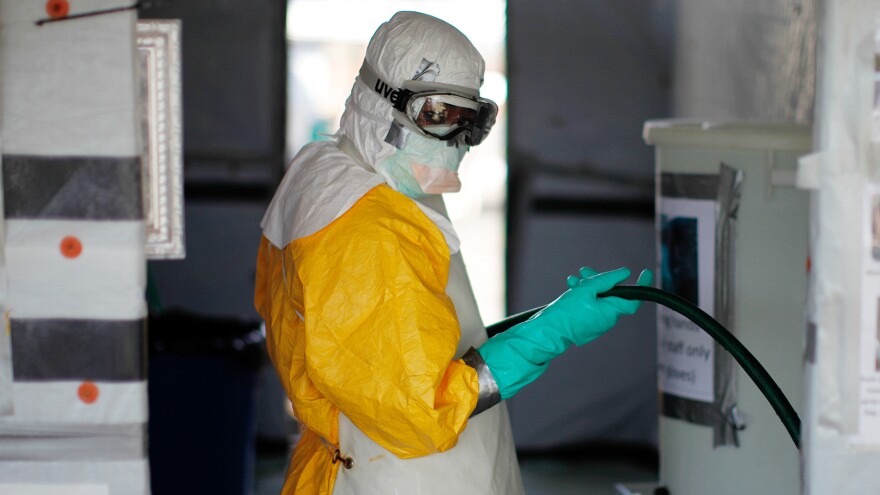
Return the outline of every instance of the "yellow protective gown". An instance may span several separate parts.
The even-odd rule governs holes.
[[[255,305],[266,322],[268,351],[304,430],[293,455],[283,493],[311,494],[386,493],[459,493],[520,493],[522,489],[506,412],[503,403],[469,420],[480,390],[475,370],[456,359],[470,346],[486,340],[459,255],[452,227],[438,211],[417,203],[383,184],[380,177],[342,152],[332,142],[307,146],[290,168],[263,221],[264,233],[258,257]],[[466,339],[462,337],[456,305],[448,292],[451,286],[462,307],[468,307]],[[337,453],[353,459],[353,466],[339,474],[341,463],[333,461]],[[448,485],[450,477],[459,477],[457,488]],[[455,448],[460,439],[467,445]]]

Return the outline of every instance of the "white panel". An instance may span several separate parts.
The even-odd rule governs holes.
[[[85,383],[77,380],[67,382],[39,382],[17,383],[13,384],[15,411],[13,415],[0,418],[1,424],[24,423],[106,424],[134,424],[146,422],[148,415],[146,382],[115,383],[97,382],[90,383],[97,388],[97,399],[90,403],[84,402],[80,397],[80,387]]]
[[[132,35],[136,15],[134,10],[124,12],[58,22],[36,26],[35,21],[47,17],[44,1],[29,1],[1,0],[0,5],[0,48],[2,52],[0,74],[2,94],[4,154],[131,156],[137,155],[135,124],[137,116],[133,65],[134,39]],[[120,6],[126,3],[112,0],[80,0],[72,3],[70,14]],[[130,44],[118,41],[130,39]]]
[[[145,268],[143,248],[144,226],[141,221],[102,222],[37,220],[6,220],[9,297],[6,305],[14,318],[78,318],[101,319],[136,319],[146,315],[143,288],[145,284]],[[60,243],[69,236],[75,237],[83,247],[78,256],[71,258],[63,256]]]
[[[78,485],[58,484],[46,485],[42,484],[38,485],[16,484],[0,484],[0,495],[109,495],[109,487],[106,485]]]
[[[71,488],[84,485],[107,485],[109,495],[149,495],[149,469],[146,461],[120,461],[118,462],[95,462],[83,463],[61,462],[0,462],[0,482],[9,485],[31,485],[31,481],[38,480],[36,486],[51,484],[65,485]],[[15,493],[15,495],[36,493],[23,492]],[[67,491],[62,493],[79,493]]]

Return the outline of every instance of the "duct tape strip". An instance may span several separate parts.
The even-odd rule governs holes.
[[[147,457],[145,424],[94,425],[24,424],[0,424],[0,461],[72,461],[83,462],[133,460],[143,459]]]
[[[143,218],[141,161],[138,157],[87,157],[3,155],[4,206],[6,218],[24,218],[90,220],[133,220]]]
[[[93,380],[107,382],[146,380],[146,332],[144,320],[121,321],[117,320],[35,319],[18,320],[14,318],[11,322],[11,337],[14,379],[18,382],[27,381]]]
[[[734,291],[736,221],[740,203],[743,178],[743,172],[722,163],[720,167],[717,204],[718,208],[715,237],[716,248],[715,257],[715,278],[714,297],[715,319],[732,332],[735,331],[734,308],[735,308]],[[737,432],[745,427],[737,411],[737,377],[735,360],[729,353],[722,351],[715,354],[715,403],[722,415],[723,420],[714,426],[714,445],[739,445]],[[721,348],[716,344],[716,351]]]
[[[716,202],[715,245],[714,261],[715,265],[713,294],[714,304],[713,317],[732,332],[734,308],[733,293],[733,271],[735,228],[735,221],[741,193],[742,173],[721,163],[719,174],[679,174],[661,173],[661,197],[703,200],[712,200]],[[664,416],[682,419],[689,422],[714,427],[713,445],[738,445],[737,431],[744,428],[736,410],[736,382],[735,361],[721,346],[715,343],[713,353],[713,402],[704,402],[663,392],[661,400],[661,412]]]

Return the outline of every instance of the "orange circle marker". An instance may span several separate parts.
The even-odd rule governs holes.
[[[87,382],[82,383],[78,389],[78,396],[81,401],[86,404],[91,404],[97,401],[99,394],[99,390],[97,386],[92,382]]]
[[[66,236],[61,240],[60,248],[62,255],[68,258],[76,258],[81,254],[82,250],[82,245],[81,241],[77,238],[73,236]]]
[[[47,13],[50,17],[54,19],[66,17],[69,12],[69,3],[65,0],[49,0],[47,3],[45,8]]]

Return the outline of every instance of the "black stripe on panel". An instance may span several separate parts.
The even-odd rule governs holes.
[[[117,382],[122,381],[140,381],[146,379],[146,328],[144,320],[130,320],[28,319],[13,319],[11,321],[11,333],[13,376],[15,381],[87,380]]]
[[[719,174],[697,174],[661,173],[661,196],[669,198],[682,198],[693,199],[716,200],[718,195],[719,179]]]
[[[645,200],[611,199],[589,199],[538,197],[533,200],[531,208],[536,214],[602,217],[624,217],[640,219],[654,219],[654,202]]]
[[[138,157],[82,157],[3,155],[2,160],[5,216],[10,218],[66,219],[79,220],[127,220],[143,218],[141,161]]]

